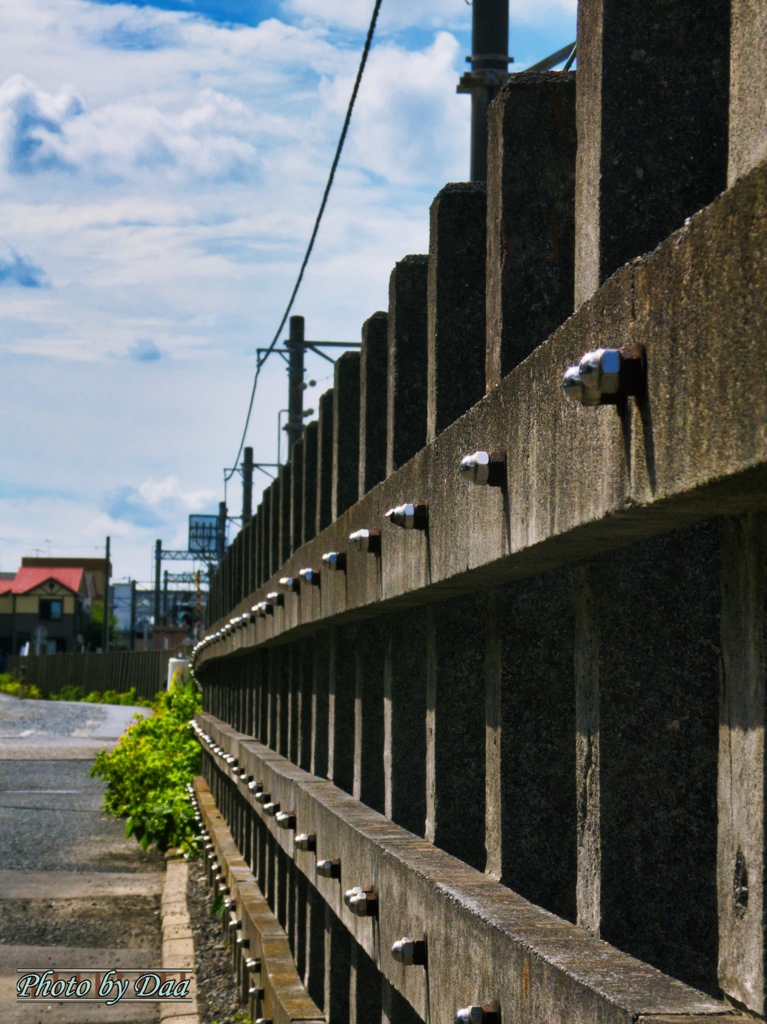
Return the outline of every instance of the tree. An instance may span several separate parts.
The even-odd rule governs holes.
[[[92,604],[90,618],[85,633],[85,645],[87,650],[94,651],[103,646],[104,605],[102,601],[94,601]],[[110,646],[114,644],[118,623],[118,619],[114,614],[109,617],[108,634]]]

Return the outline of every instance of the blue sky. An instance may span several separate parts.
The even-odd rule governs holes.
[[[222,470],[233,461],[244,419],[257,347],[269,343],[284,308],[314,219],[352,86],[373,0],[165,0],[135,4],[88,0],[4,0],[0,5],[0,343],[4,442],[0,447],[0,571],[13,571],[25,553],[93,556],[111,534],[115,578],[150,579],[153,540],[185,548],[188,513],[214,511],[223,495]],[[377,34],[333,194],[295,310],[306,317],[308,337],[358,340],[362,321],[386,303],[389,271],[398,258],[428,248],[428,204],[444,183],[467,178],[469,99],[454,92],[470,48],[471,8],[462,0],[384,0]],[[512,0],[510,49],[520,69],[575,38],[575,0]],[[277,450],[277,412],[286,403],[287,381],[280,359],[267,363],[249,436],[257,460],[272,462]],[[306,393],[309,408],[330,384],[327,363],[308,365],[319,386]],[[230,484],[230,506],[235,512],[241,497]]]

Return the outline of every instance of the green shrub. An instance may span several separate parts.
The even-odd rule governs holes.
[[[66,684],[60,688],[59,694],[51,694],[51,700],[68,701],[82,701],[84,698],[84,692],[82,686],[71,684]]]
[[[94,690],[85,696],[81,686],[68,684],[61,688],[59,693],[50,695],[50,700],[71,701],[117,705],[152,707],[152,701],[145,698],[138,698],[135,687],[131,687],[129,691],[123,693],[113,690],[107,690],[102,692]]]
[[[126,818],[126,836],[134,835],[145,850],[153,843],[161,852],[173,846],[189,857],[199,853],[199,833],[186,787],[200,768],[200,748],[188,723],[201,706],[201,699],[193,682],[181,689],[161,693],[152,704],[154,715],[140,719],[126,731],[119,744],[112,752],[101,751],[90,773],[102,777],[108,783],[104,804],[105,811]]]
[[[4,673],[0,675],[0,692],[12,696],[19,697],[22,685],[21,681],[9,673]],[[24,683],[23,686],[23,694],[25,699],[42,699],[42,693],[36,685]]]

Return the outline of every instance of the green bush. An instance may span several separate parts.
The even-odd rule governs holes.
[[[12,696],[19,697],[22,685],[21,681],[9,673],[2,673],[0,676],[0,692]],[[38,687],[33,684],[29,684],[23,683],[23,694],[25,699],[41,699],[42,695]]]
[[[68,684],[64,684],[58,694],[51,694],[51,700],[70,701],[82,701],[84,697],[84,693],[83,688],[78,685]]]
[[[103,692],[93,690],[85,696],[82,687],[76,685],[68,684],[61,688],[59,693],[50,695],[51,700],[84,702],[116,705],[152,707],[152,701],[145,698],[138,698],[135,686],[125,693],[120,693],[114,690],[107,690]]]
[[[201,707],[201,699],[193,682],[181,689],[161,693],[152,704],[154,715],[140,719],[126,731],[119,744],[112,752],[101,751],[90,773],[105,779],[108,784],[104,804],[105,811],[126,818],[126,836],[134,835],[145,850],[153,843],[161,852],[175,846],[187,857],[199,853],[200,837],[187,787],[200,767],[200,748],[188,722]]]

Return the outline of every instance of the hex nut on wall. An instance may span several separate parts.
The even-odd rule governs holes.
[[[475,485],[482,485],[502,487],[506,481],[506,452],[502,450],[490,452],[479,450],[462,458],[459,467],[459,473],[464,480]]]
[[[427,528],[428,522],[428,507],[424,504],[405,503],[386,511],[385,516],[391,524],[407,529],[416,529],[423,530]]]
[[[646,380],[646,362],[644,346],[633,345],[618,349],[599,349],[586,353],[577,364],[568,368],[563,375],[562,387],[566,397],[586,407],[620,403],[625,397],[634,396],[640,399],[644,395]]]

